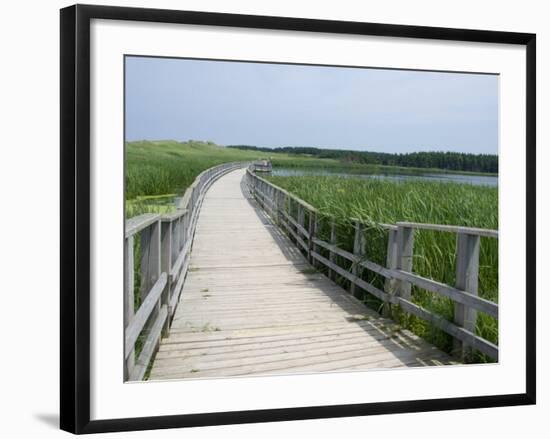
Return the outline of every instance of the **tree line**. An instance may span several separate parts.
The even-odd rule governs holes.
[[[312,147],[285,147],[269,148],[246,145],[229,145],[226,147],[247,150],[253,150],[265,152],[274,152],[309,156],[317,158],[327,158],[339,160],[345,163],[367,164],[424,168],[434,168],[446,170],[491,173],[498,173],[498,156],[489,154],[475,154],[437,151],[429,152],[397,153],[386,153],[366,151],[341,150],[333,149],[323,149]]]

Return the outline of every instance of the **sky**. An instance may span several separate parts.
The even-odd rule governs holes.
[[[211,141],[221,145],[252,145],[264,147],[303,146],[397,153],[420,151],[452,151],[472,153],[498,154],[498,76],[494,75],[431,72],[344,67],[334,67],[138,57],[126,57],[125,98],[126,140],[198,140]]]

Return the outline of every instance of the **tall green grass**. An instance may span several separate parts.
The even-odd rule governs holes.
[[[210,167],[227,162],[246,160],[253,160],[267,155],[261,153],[235,150],[218,146],[212,143],[195,141],[183,142],[171,141],[145,141],[127,142],[125,154],[126,164],[126,199],[132,199],[138,196],[144,196],[159,195],[184,191],[193,181],[199,173]]]
[[[269,180],[316,207],[323,215],[337,218],[338,245],[351,252],[353,248],[353,229],[350,218],[356,218],[369,225],[365,233],[367,258],[382,265],[386,264],[387,232],[376,224],[404,221],[453,225],[498,229],[498,188],[465,184],[424,181],[399,181],[321,176],[299,176],[295,177],[270,177]],[[415,235],[413,271],[423,276],[451,285],[455,283],[455,264],[456,234],[431,231],[417,231]],[[498,243],[496,239],[481,237],[479,296],[498,303]],[[419,319],[402,314],[398,317],[405,326],[448,352],[452,351],[452,337]],[[453,317],[453,303],[450,299],[413,287],[412,296],[414,302],[452,321]],[[498,343],[498,321],[479,312],[475,331],[484,338],[494,343]],[[384,278],[364,269],[363,278],[383,289]],[[329,220],[321,220],[319,231],[321,238],[328,241],[330,237]],[[370,307],[381,309],[381,302],[367,294],[365,298]],[[490,361],[484,356],[478,353],[470,361]],[[339,257],[339,263],[344,265],[348,262]]]
[[[209,142],[191,141],[187,142],[167,141],[139,141],[126,143],[125,158],[125,179],[126,218],[148,212],[159,213],[170,211],[174,207],[173,200],[175,196],[183,194],[185,190],[201,172],[209,168],[226,162],[254,160],[267,157],[267,154],[249,151],[243,151],[221,147]]]
[[[252,161],[260,159],[272,159],[277,165],[286,167],[293,166],[337,167],[341,165],[339,161],[328,159],[319,159],[279,153],[268,153],[257,151],[249,151],[223,147],[210,142],[197,141],[179,142],[171,140],[160,140],[158,141],[139,141],[127,142],[125,146],[125,186],[126,214],[127,218],[144,213],[164,213],[174,208],[173,200],[175,196],[183,194],[201,172],[211,167],[224,163],[236,161]]]
[[[144,213],[164,213],[174,208],[173,201],[174,196],[181,195],[200,173],[206,169],[223,163],[235,161],[250,161],[260,159],[271,159],[274,166],[290,168],[319,168],[336,170],[349,173],[366,173],[396,171],[414,173],[415,168],[403,168],[343,162],[339,160],[314,158],[306,155],[301,155],[243,150],[222,147],[210,142],[197,141],[179,142],[171,140],[160,140],[158,141],[141,141],[127,142],[125,146],[125,184],[126,216],[130,217]]]

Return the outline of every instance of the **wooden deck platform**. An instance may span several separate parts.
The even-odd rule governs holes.
[[[236,170],[222,177],[212,185],[203,201],[191,254],[191,264],[168,337],[162,340],[150,374],[150,380],[235,376],[255,374],[265,375],[399,367],[428,366],[454,363],[450,357],[416,336],[370,310],[326,277],[316,272],[292,243],[270,220],[245,191],[242,180],[245,170]]]

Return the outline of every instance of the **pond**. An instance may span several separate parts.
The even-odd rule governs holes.
[[[311,176],[315,175],[330,176],[335,176],[349,178],[364,178],[385,179],[401,181],[410,180],[423,180],[445,182],[463,183],[496,187],[498,186],[498,176],[488,175],[479,175],[471,174],[422,172],[409,172],[399,169],[388,171],[378,171],[370,173],[355,173],[340,169],[333,170],[325,168],[296,168],[274,167],[271,175],[276,176]]]

